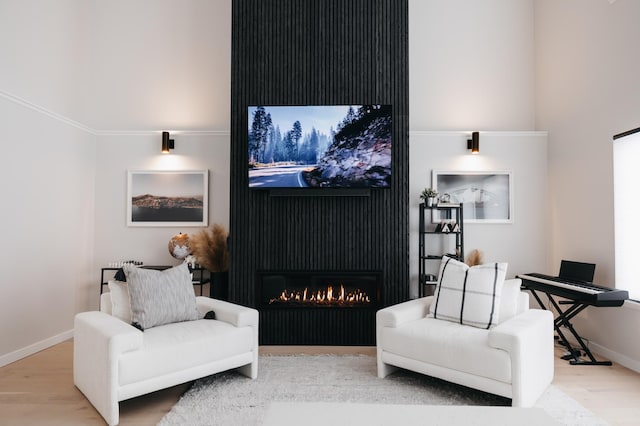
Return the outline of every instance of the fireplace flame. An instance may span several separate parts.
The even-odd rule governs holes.
[[[324,289],[319,289],[315,291],[306,288],[302,291],[293,291],[286,289],[276,298],[270,299],[269,304],[280,303],[300,303],[312,305],[362,305],[371,303],[371,299],[364,291],[357,289],[354,291],[346,291],[344,285],[340,285],[339,292],[336,288],[335,295],[333,286],[329,285]]]

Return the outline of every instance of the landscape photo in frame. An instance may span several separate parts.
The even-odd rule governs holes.
[[[129,171],[127,183],[127,226],[163,227],[175,227],[192,226],[197,227],[208,226],[208,170],[180,171],[146,171]]]
[[[450,202],[463,205],[463,218],[465,223],[513,223],[513,190],[512,173],[508,171],[469,172],[463,171],[437,171],[433,170],[432,185],[440,195],[449,194]],[[438,211],[434,211],[433,222],[439,222]]]

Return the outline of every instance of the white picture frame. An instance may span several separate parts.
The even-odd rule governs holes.
[[[450,203],[458,203],[463,205],[463,217],[464,223],[513,223],[514,212],[513,191],[513,173],[509,171],[445,171],[433,170],[432,175],[432,187],[438,192],[440,197],[444,194],[448,194],[450,198]],[[433,220],[434,224],[440,222],[439,212],[434,209]]]
[[[128,170],[127,175],[127,185],[126,214],[127,226],[134,227],[208,227],[208,170],[184,170],[174,171],[152,170]]]

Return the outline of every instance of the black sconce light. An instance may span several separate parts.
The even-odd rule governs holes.
[[[174,139],[170,139],[170,135],[169,132],[162,132],[162,148],[161,152],[167,154],[165,153],[169,153],[171,149],[174,149],[175,145]]]
[[[478,154],[479,152],[479,131],[478,133],[477,131],[472,133],[472,138],[467,140],[467,148],[469,151],[470,149],[472,154]]]

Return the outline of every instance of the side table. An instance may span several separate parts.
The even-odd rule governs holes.
[[[195,286],[199,286],[199,295],[203,296],[203,286],[211,282],[211,275],[209,271],[201,266],[197,265],[194,267],[188,267],[192,274],[192,284]],[[121,269],[120,267],[101,267],[100,290],[101,295],[104,291],[104,286],[108,285],[108,281],[114,277],[117,271]],[[158,270],[164,270],[173,267],[169,265],[143,265],[142,268]],[[104,278],[106,273],[106,279]]]

